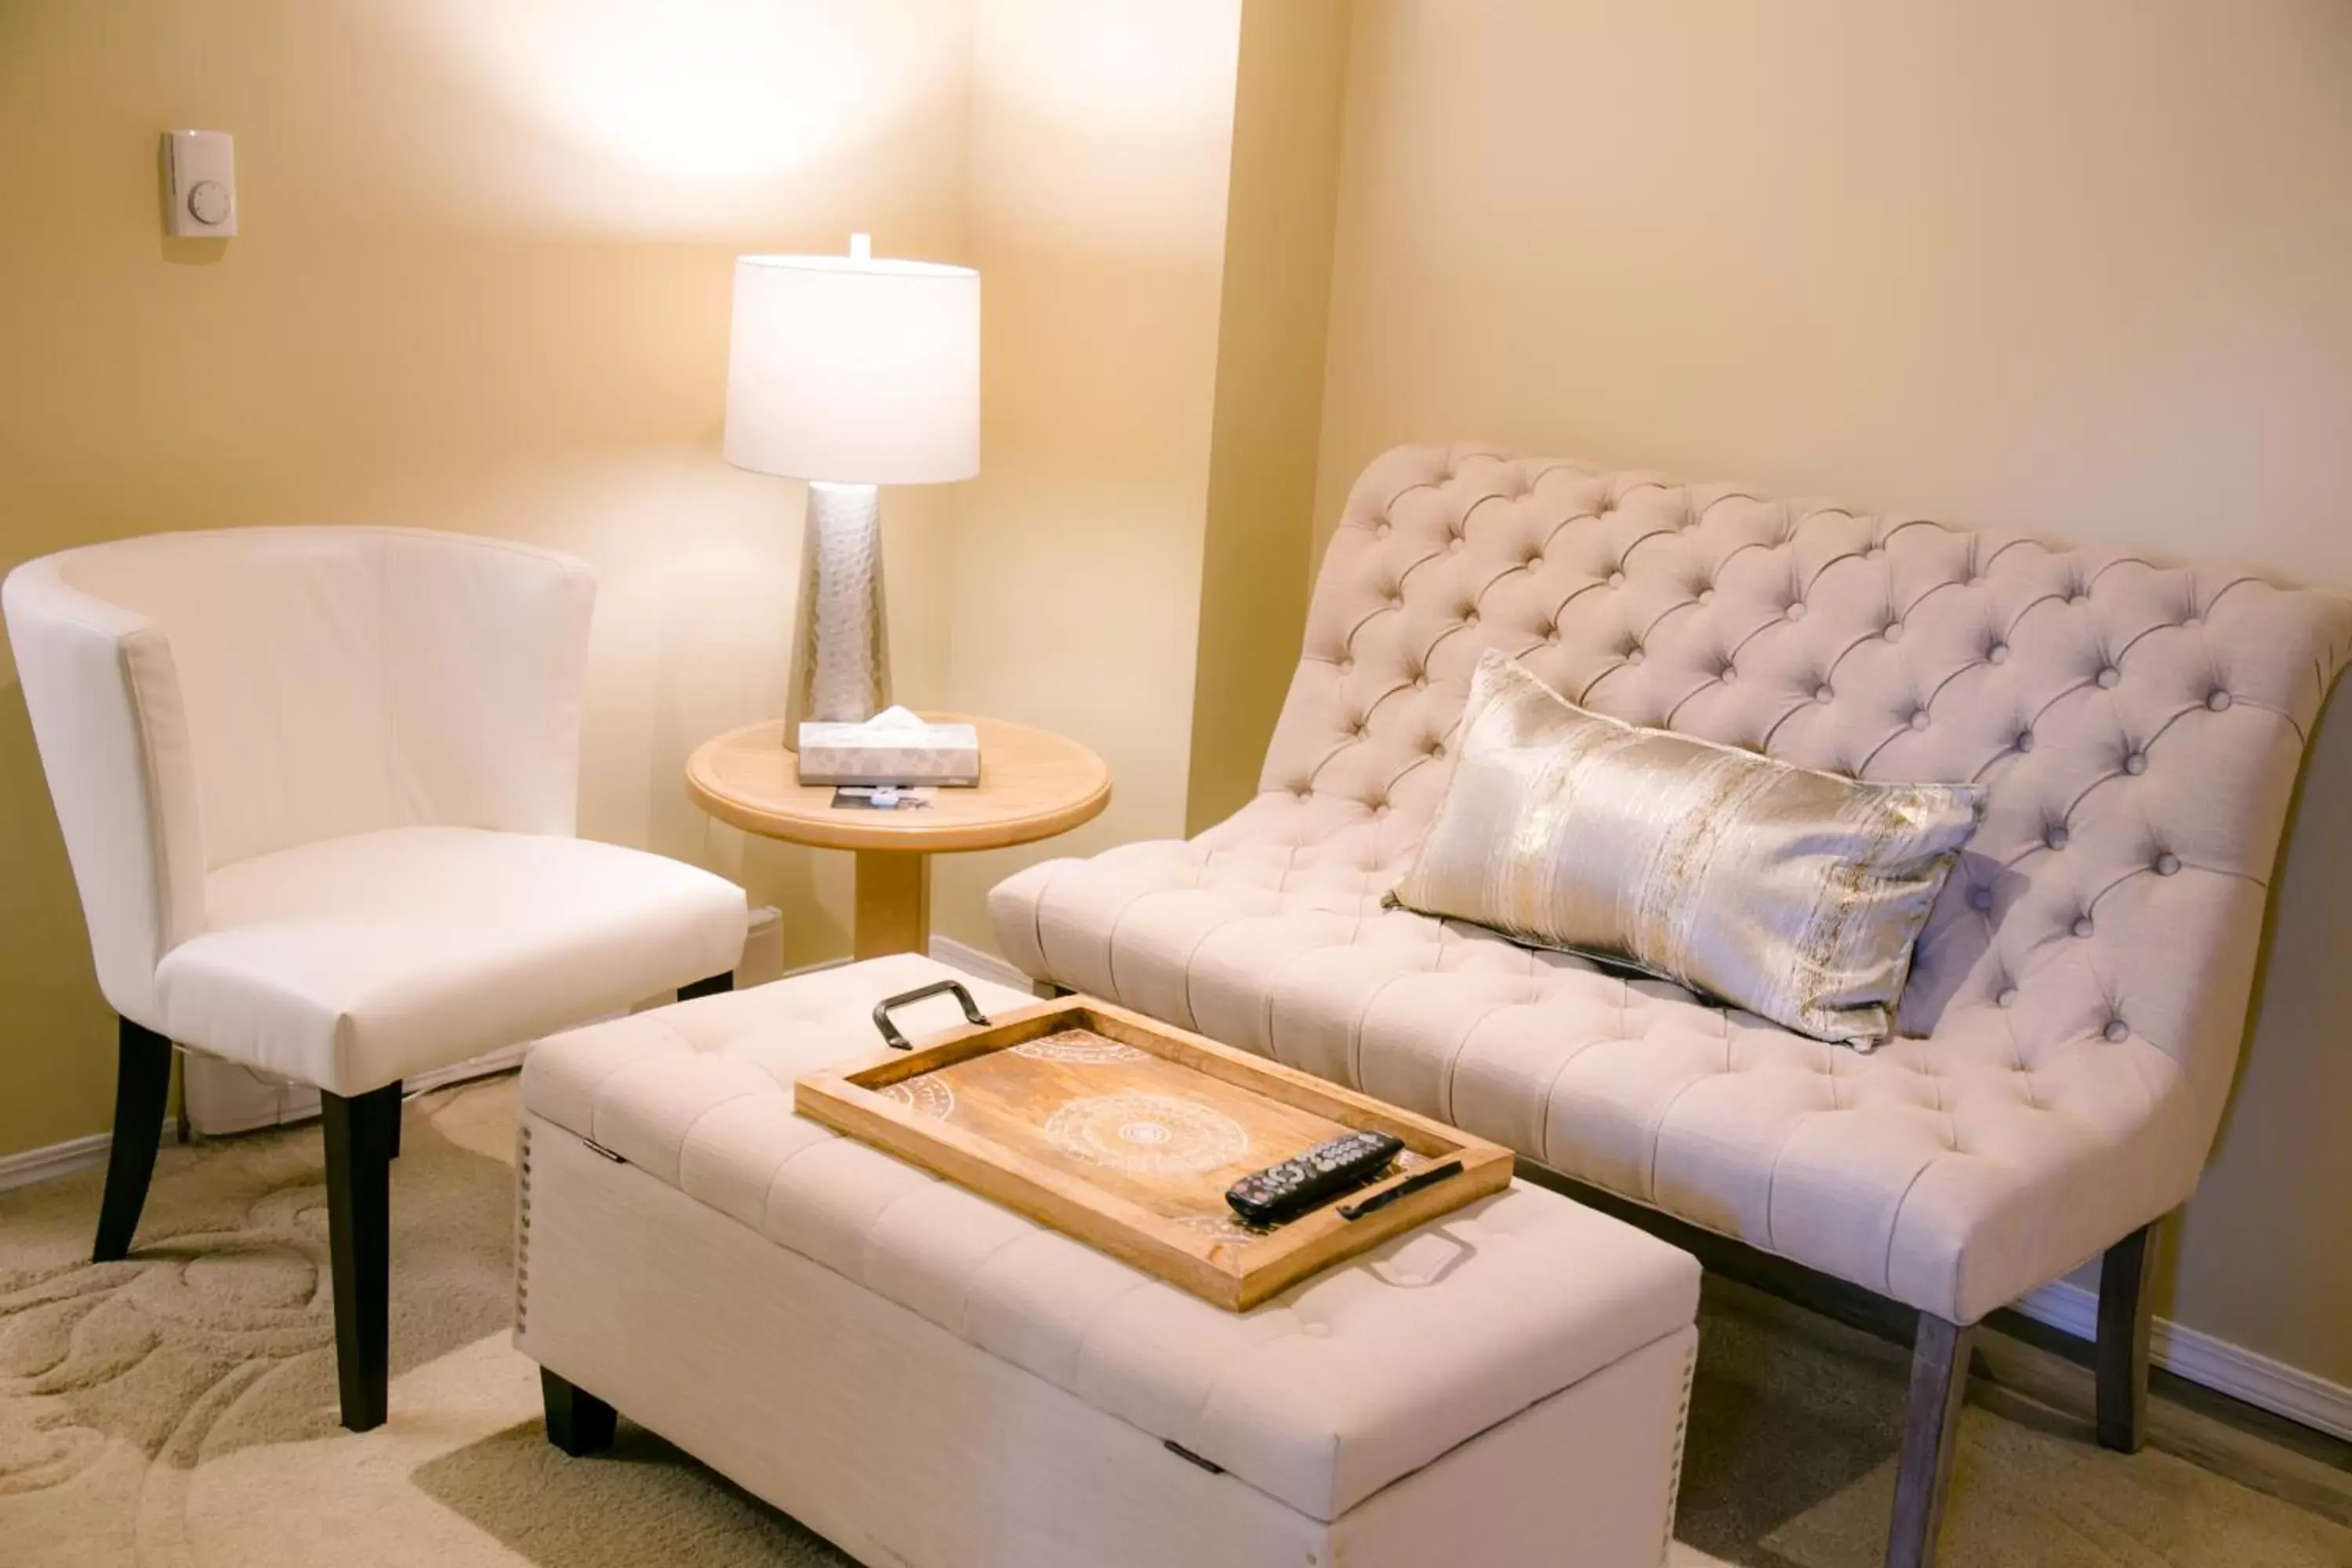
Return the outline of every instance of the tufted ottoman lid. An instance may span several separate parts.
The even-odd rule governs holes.
[[[1394,1479],[1694,1321],[1701,1270],[1685,1253],[1546,1190],[1517,1184],[1241,1315],[1227,1313],[1076,1242],[793,1113],[792,1082],[813,1068],[880,1054],[867,1015],[877,998],[958,973],[918,955],[903,954],[640,1014],[555,1037],[535,1048],[523,1072],[524,1113],[582,1138],[757,1233],[1158,1438],[1172,1442],[1311,1517],[1329,1521]],[[959,1022],[953,1003],[940,997],[902,1016],[910,1035]],[[1030,1002],[1008,988],[966,980],[983,1010],[997,1015]]]

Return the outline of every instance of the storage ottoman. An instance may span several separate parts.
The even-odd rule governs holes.
[[[1236,1316],[793,1113],[793,1080],[811,1068],[880,1054],[868,1013],[880,997],[956,974],[928,959],[904,954],[662,1008],[558,1036],[536,1047],[523,1071],[517,1339],[545,1371],[551,1436],[576,1452],[598,1446],[615,1407],[871,1564],[933,1568],[1428,1568],[1429,1563],[1648,1568],[1666,1552],[1695,1351],[1699,1267],[1677,1249],[1545,1190],[1516,1184]],[[961,1021],[945,997],[892,1015],[912,1035]],[[992,1016],[1029,1005],[1022,994],[975,981],[970,989]]]

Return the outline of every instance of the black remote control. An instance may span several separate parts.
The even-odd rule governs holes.
[[[1278,1225],[1377,1177],[1403,1149],[1402,1140],[1384,1132],[1359,1131],[1328,1141],[1297,1156],[1244,1177],[1227,1191],[1227,1203],[1244,1221],[1257,1226]]]

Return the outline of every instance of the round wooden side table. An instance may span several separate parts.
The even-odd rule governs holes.
[[[751,834],[807,846],[852,850],[856,856],[855,956],[859,959],[927,949],[929,925],[929,858],[932,854],[1003,847],[1055,836],[1097,816],[1111,798],[1110,771],[1094,752],[1066,736],[1012,721],[943,713],[925,717],[975,725],[982,752],[982,782],[975,787],[938,787],[926,808],[892,811],[835,809],[833,786],[798,784],[796,755],[782,745],[783,721],[765,721],[721,734],[699,746],[688,761],[688,795],[713,816]]]

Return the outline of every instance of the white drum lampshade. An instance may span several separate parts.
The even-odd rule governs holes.
[[[870,257],[863,236],[854,236],[849,256],[751,256],[739,258],[735,268],[724,452],[729,462],[750,470],[811,480],[803,552],[801,628],[795,643],[788,744],[802,720],[861,721],[889,703],[877,485],[958,481],[979,471],[980,277],[970,268]]]

